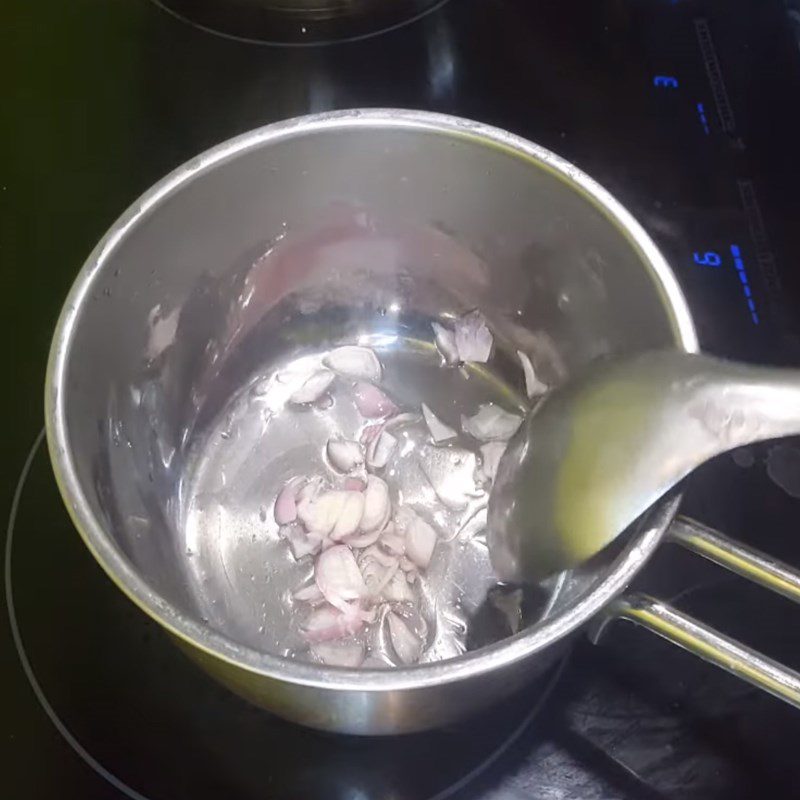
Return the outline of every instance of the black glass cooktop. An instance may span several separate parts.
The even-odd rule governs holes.
[[[610,188],[645,225],[669,258],[688,296],[705,350],[746,360],[800,366],[800,11],[796,0],[572,0],[451,0],[411,23],[356,41],[304,48],[257,45],[220,37],[181,21],[147,0],[6,0],[1,11],[5,35],[0,216],[7,379],[2,398],[5,440],[0,492],[11,513],[5,548],[5,601],[8,612],[0,618],[3,759],[2,790],[5,797],[155,800],[281,798],[344,800],[576,798],[791,798],[800,795],[800,713],[645,633],[618,622],[597,647],[580,640],[570,658],[526,693],[462,725],[420,736],[371,740],[316,734],[279,721],[218,688],[183,657],[158,629],[112,587],[73,532],[55,488],[41,437],[41,390],[50,331],[69,284],[95,241],[128,203],[168,170],[212,144],[261,124],[302,113],[357,106],[419,107],[480,119],[524,135],[572,160]],[[699,518],[792,563],[800,564],[800,445],[788,442],[751,447],[710,464],[690,480],[684,508]],[[667,545],[639,579],[640,586],[799,669],[800,609]]]

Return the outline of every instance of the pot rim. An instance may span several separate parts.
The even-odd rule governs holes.
[[[261,676],[315,688],[345,691],[402,691],[464,680],[512,664],[550,646],[584,624],[624,589],[654,551],[677,510],[679,496],[661,502],[653,509],[640,532],[633,536],[598,585],[567,608],[516,635],[450,660],[387,670],[371,670],[324,667],[261,652],[238,643],[183,613],[150,587],[105,532],[82,490],[70,445],[65,413],[64,378],[69,364],[74,331],[95,280],[127,233],[171,194],[201,174],[249,150],[307,133],[357,128],[400,129],[448,135],[499,148],[571,184],[623,233],[639,254],[659,290],[674,333],[676,347],[688,352],[697,352],[698,342],[688,306],[674,275],[658,248],[635,219],[610,193],[575,166],[551,152],[502,129],[454,116],[415,110],[385,109],[355,109],[304,116],[270,124],[220,143],[175,169],[138,198],[113,224],[88,257],[68,294],[55,329],[47,367],[45,390],[45,412],[48,447],[57,485],[73,522],[88,549],[118,588],[170,633],[208,655]]]

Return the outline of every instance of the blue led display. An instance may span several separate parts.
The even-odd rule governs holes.
[[[655,87],[666,88],[671,88],[675,89],[678,88],[678,79],[672,76],[660,75],[656,75],[653,79],[653,83]]]
[[[706,135],[710,135],[710,129],[707,118],[705,113],[704,104],[699,102],[696,104],[696,108],[703,130]]]
[[[693,254],[693,258],[696,264],[704,266],[717,267],[721,266],[722,260],[721,256],[717,253],[713,251],[708,251],[703,253],[695,252]]]
[[[744,296],[753,323],[759,325],[759,319],[756,308],[744,263],[742,257],[740,249],[736,244],[730,244],[730,251],[741,283]]]

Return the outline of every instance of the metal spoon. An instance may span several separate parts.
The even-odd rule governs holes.
[[[489,548],[494,566],[501,580],[530,581],[576,566],[598,553],[690,472],[714,456],[749,443],[800,433],[800,371],[742,365],[702,355],[666,351],[652,352],[614,362],[599,363],[547,396],[522,424],[502,458],[489,504]]]

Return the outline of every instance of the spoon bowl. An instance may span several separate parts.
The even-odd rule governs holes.
[[[493,566],[504,581],[532,581],[577,566],[603,549],[695,468],[716,455],[753,442],[800,433],[800,371],[750,366],[678,351],[658,351],[616,361],[598,363],[547,396],[526,419],[503,454],[489,505],[489,543]]]

